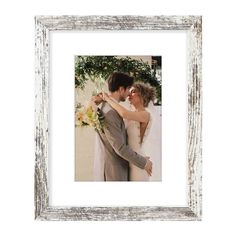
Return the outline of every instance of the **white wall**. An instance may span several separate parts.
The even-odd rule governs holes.
[[[164,1],[148,0],[144,2],[132,1],[77,1],[28,1],[24,0],[20,1],[10,0],[1,3],[0,12],[0,27],[1,31],[0,44],[0,63],[1,67],[0,102],[1,111],[0,122],[1,163],[0,168],[1,190],[0,198],[1,208],[0,220],[1,224],[0,235],[71,235],[75,234],[96,235],[162,235],[235,235],[235,214],[236,206],[235,201],[236,197],[235,186],[236,173],[235,137],[236,129],[235,122],[236,118],[235,105],[236,98],[235,91],[235,63],[236,41],[235,24],[236,20],[234,2],[233,0],[213,1],[200,0],[196,1]],[[34,190],[33,186],[34,170],[33,130],[34,122],[34,31],[33,16],[37,14],[98,14],[137,14],[161,15],[182,14],[186,15],[193,14],[203,15],[203,90],[204,100],[203,115],[203,222],[198,222],[62,222],[37,222],[33,220],[33,212]]]

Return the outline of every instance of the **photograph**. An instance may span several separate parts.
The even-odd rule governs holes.
[[[42,220],[188,220],[202,220],[202,158],[201,152],[202,104],[201,96],[202,76],[202,16],[187,15],[179,16],[102,16],[48,16],[35,16],[35,167],[35,219]],[[140,192],[140,185],[153,199],[142,197],[145,191]],[[120,192],[128,191],[129,197],[121,195]],[[94,37],[101,41],[94,45]],[[173,124],[175,128],[175,138],[173,138]],[[134,45],[138,35],[140,40]],[[96,194],[96,199],[91,198]],[[120,49],[115,42],[119,43]],[[104,183],[108,181],[112,184]]]
[[[23,1],[1,1],[1,88],[1,203],[1,220],[0,235],[58,236],[84,234],[88,236],[159,235],[167,236],[236,235],[235,218],[236,206],[235,202],[236,158],[235,139],[236,128],[235,93],[236,83],[235,76],[236,29],[235,1],[231,0],[219,1],[186,1],[120,1],[116,3],[108,0],[96,1],[27,1],[27,8]]]
[[[128,55],[122,56],[82,56],[76,55],[74,60],[75,80],[75,181],[161,181],[162,172],[161,151],[161,110],[162,106],[161,99],[162,75],[162,56],[149,56],[145,55],[139,56]]]

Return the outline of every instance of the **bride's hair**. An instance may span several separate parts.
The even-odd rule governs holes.
[[[147,107],[150,101],[154,101],[156,97],[156,94],[155,89],[148,84],[146,84],[141,82],[137,82],[133,84],[133,87],[136,89],[143,101],[144,108],[145,107]]]

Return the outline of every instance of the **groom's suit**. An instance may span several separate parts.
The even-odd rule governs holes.
[[[146,158],[140,155],[135,152],[128,146],[127,139],[127,135],[124,123],[122,118],[108,103],[104,102],[102,105],[101,110],[105,118],[104,123],[104,132],[99,132],[100,142],[102,153],[100,154],[104,156],[104,175],[105,181],[129,181],[129,162],[137,166],[143,170],[147,161]]]

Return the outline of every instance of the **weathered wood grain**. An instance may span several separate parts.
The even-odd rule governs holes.
[[[35,97],[35,219],[42,220],[145,220],[201,220],[202,212],[202,126],[202,98],[201,94],[202,62],[202,20],[201,16],[37,16],[35,19],[35,86],[36,90]],[[140,30],[144,31],[151,30],[155,31],[162,30],[185,30],[188,34],[188,112],[188,141],[187,148],[188,152],[187,156],[188,160],[188,200],[185,207],[171,207],[159,206],[153,207],[147,206],[139,207],[135,206],[129,207],[124,206],[116,207],[55,207],[50,207],[49,202],[48,165],[49,153],[48,149],[49,133],[49,91],[49,52],[50,48],[49,41],[49,31],[63,30],[67,31],[76,30],[84,31],[115,30]]]
[[[48,144],[49,136],[48,138],[49,122],[48,116],[49,114],[49,105],[48,107],[49,99],[48,89],[49,75],[49,30],[44,26],[38,22],[36,23],[35,40],[35,86],[36,90],[35,99],[35,218],[39,217],[41,213],[47,208],[49,204],[48,183]]]

